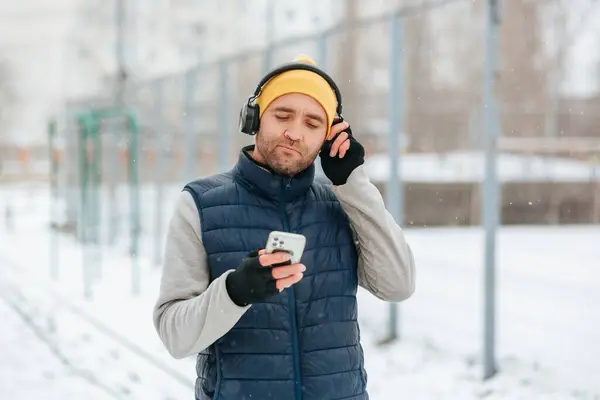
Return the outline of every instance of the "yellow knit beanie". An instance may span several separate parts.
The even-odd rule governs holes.
[[[293,93],[299,93],[307,95],[315,99],[323,108],[327,116],[328,126],[327,135],[336,115],[337,101],[334,91],[326,80],[319,75],[311,71],[303,70],[289,70],[278,75],[270,79],[263,87],[260,96],[256,99],[256,103],[259,107],[260,111],[259,115],[262,117],[263,113],[273,101],[284,94]],[[310,57],[303,55],[295,57],[294,62],[303,62],[314,65],[317,65]]]

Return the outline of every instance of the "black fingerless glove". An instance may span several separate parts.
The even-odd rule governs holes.
[[[276,281],[272,275],[272,268],[275,266],[264,266],[260,265],[258,251],[253,251],[245,257],[235,271],[229,274],[226,279],[226,289],[232,301],[240,307],[244,307],[253,303],[262,301],[280,292],[276,287]]]
[[[321,163],[323,171],[332,183],[337,186],[345,184],[349,176],[356,168],[364,163],[365,151],[363,146],[354,138],[350,126],[345,130],[349,136],[350,146],[343,159],[339,157],[339,153],[332,157],[330,156],[331,144],[335,141],[339,134],[332,139],[325,142],[320,152]]]

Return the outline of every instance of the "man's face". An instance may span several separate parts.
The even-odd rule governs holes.
[[[281,175],[294,176],[308,167],[316,158],[324,142],[327,131],[327,117],[325,112],[318,102],[311,97],[303,94],[291,93],[282,96],[273,101],[261,116],[260,129],[256,137],[256,147],[253,156],[257,161],[267,165],[273,170]]]

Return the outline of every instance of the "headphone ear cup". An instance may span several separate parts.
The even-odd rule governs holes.
[[[239,119],[238,123],[239,131],[245,133],[247,133],[248,128],[247,127],[247,121],[246,123],[247,115],[247,104],[245,104],[241,107],[240,112]]]
[[[251,135],[255,135],[259,128],[259,110],[258,105],[249,104],[245,104],[240,111],[239,130],[244,133]]]

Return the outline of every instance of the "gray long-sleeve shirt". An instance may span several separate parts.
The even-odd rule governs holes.
[[[202,243],[200,221],[194,201],[190,194],[184,191],[178,200],[168,229],[165,255],[159,295],[153,313],[154,323],[159,336],[169,353],[175,358],[179,359],[196,354],[208,347],[230,330],[251,306],[241,307],[232,302],[226,290],[225,283],[226,276],[238,266],[232,265],[230,270],[210,283],[206,253]],[[333,190],[349,218],[358,252],[358,284],[380,299],[392,302],[400,302],[410,297],[415,289],[415,268],[413,255],[401,229],[386,209],[380,193],[370,181],[361,165],[350,176],[346,184],[339,186],[333,186]]]

